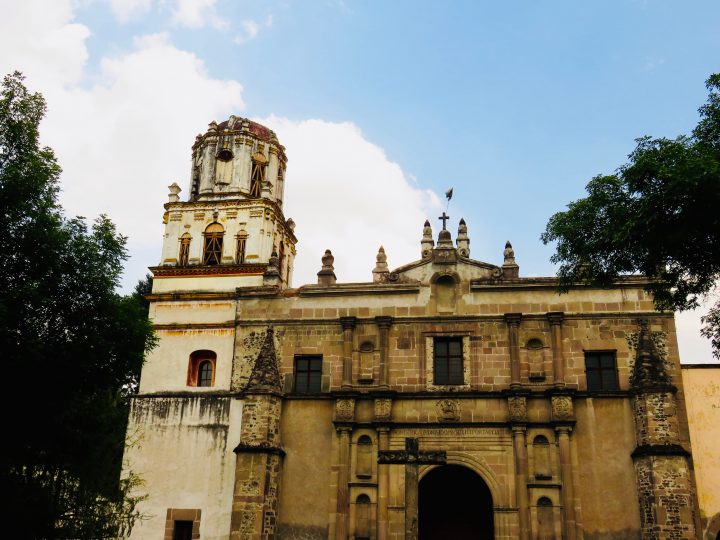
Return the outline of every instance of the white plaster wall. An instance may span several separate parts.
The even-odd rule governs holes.
[[[235,314],[235,302],[230,300],[220,301],[206,301],[189,300],[185,301],[153,301],[150,306],[149,316],[154,325],[204,323],[224,323],[233,321]]]
[[[234,292],[237,287],[255,286],[259,286],[263,284],[263,278],[262,274],[240,274],[236,275],[227,275],[183,276],[156,277],[153,282],[153,293],[182,292],[194,291],[213,292]]]
[[[137,489],[136,494],[149,494],[148,499],[140,503],[138,510],[148,518],[136,523],[130,539],[164,539],[167,508],[201,509],[200,537],[205,540],[227,539],[229,534],[236,458],[233,450],[239,439],[242,414],[242,400],[226,397],[197,397],[188,398],[136,398],[133,402],[128,429],[125,468],[139,475],[145,483]]]
[[[140,382],[140,393],[167,392],[180,391],[200,394],[220,390],[229,390],[231,377],[234,342],[234,328],[203,329],[199,328],[156,330],[160,341],[158,345],[148,356],[142,370]],[[217,355],[214,387],[187,387],[187,377],[190,354],[194,351],[204,349],[214,351]]]

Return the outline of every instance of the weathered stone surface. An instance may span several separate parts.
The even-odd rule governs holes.
[[[468,468],[486,484],[492,497],[493,535],[496,539],[692,538],[694,533],[694,489],[687,454],[689,441],[673,316],[656,312],[640,276],[608,289],[576,288],[558,296],[555,278],[521,277],[509,242],[500,262],[490,263],[470,259],[468,227],[460,222],[455,244],[446,225],[434,241],[429,221],[423,226],[420,259],[391,270],[381,250],[369,283],[338,283],[331,252],[325,254],[317,283],[290,288],[295,247],[294,224],[282,215],[285,154],[272,132],[244,119],[233,118],[210,127],[193,148],[193,178],[190,201],[180,202],[175,188],[169,201],[162,264],[156,268],[150,312],[161,340],[144,367],[139,397],[134,399],[129,433],[139,433],[141,444],[127,448],[131,468],[147,475],[150,497],[139,509],[157,516],[136,528],[134,538],[162,537],[168,531],[167,509],[195,509],[201,538],[297,539],[369,537],[375,540],[399,540],[417,534],[415,488],[431,468],[444,466],[416,459],[408,470],[404,439],[415,439],[428,456],[445,456],[448,465]],[[611,391],[588,390],[585,353],[614,351]],[[189,385],[189,358],[195,351],[211,351],[217,356],[212,387]],[[205,229],[212,224],[221,224],[224,236],[220,264],[202,264]],[[440,362],[436,344],[452,342],[460,349]],[[187,264],[178,264],[182,237],[191,235]],[[312,359],[313,369],[298,373],[298,360]],[[659,351],[654,337],[663,334],[666,350]]]

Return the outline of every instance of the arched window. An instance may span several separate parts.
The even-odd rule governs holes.
[[[206,229],[204,235],[203,264],[208,265],[217,265],[221,264],[223,243],[224,228],[218,223],[211,223]]]
[[[259,149],[252,157],[252,162],[249,197],[260,197],[262,188],[262,184],[265,180],[265,175],[267,160],[262,152]]]
[[[203,360],[199,365],[198,369],[198,373],[197,386],[202,387],[207,387],[212,386],[213,380],[213,365],[211,361],[207,360]]]
[[[284,265],[285,251],[284,242],[280,241],[278,249],[279,273],[282,279],[283,275]]]
[[[356,457],[356,476],[359,478],[372,478],[372,459],[373,447],[371,437],[364,435],[357,440]]]
[[[190,248],[191,238],[190,233],[184,233],[180,238],[180,247],[178,259],[178,265],[183,266],[188,266]]]
[[[280,204],[282,204],[281,197],[282,197],[284,176],[285,172],[284,167],[280,166],[278,168],[277,179],[276,196]]]
[[[236,264],[243,264],[245,261],[247,243],[247,239],[248,235],[246,231],[242,230],[236,235]]]
[[[214,351],[206,350],[196,350],[190,356],[187,378],[187,385],[195,387],[210,387],[214,386],[216,362],[217,355]]]
[[[533,451],[535,479],[550,479],[552,476],[550,462],[550,445],[548,439],[542,435],[537,435],[533,441]]]
[[[371,535],[371,511],[370,513],[371,503],[370,498],[365,494],[360,494],[356,500],[356,515],[355,534],[354,536],[355,540],[369,540]]]

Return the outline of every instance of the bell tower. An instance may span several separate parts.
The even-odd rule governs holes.
[[[151,269],[155,277],[153,292],[206,291],[229,291],[241,286],[269,285],[285,288],[290,286],[296,245],[293,220],[284,218],[283,209],[284,182],[287,159],[284,148],[272,130],[247,119],[232,116],[221,123],[211,122],[206,132],[198,135],[192,148],[192,160],[188,198],[184,201],[180,198],[181,189],[175,182],[169,188],[170,192],[164,215],[165,230],[161,264]]]

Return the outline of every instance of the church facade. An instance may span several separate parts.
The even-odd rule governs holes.
[[[132,539],[207,539],[550,539],[585,540],[698,538],[700,529],[684,395],[673,316],[656,311],[640,277],[630,277],[608,289],[577,287],[559,296],[555,278],[522,277],[509,242],[496,265],[471,259],[467,226],[461,219],[454,241],[444,219],[436,237],[429,222],[418,226],[418,260],[391,270],[381,247],[364,283],[337,283],[330,250],[323,255],[316,283],[290,287],[297,240],[294,223],[282,214],[287,155],[272,131],[246,119],[231,117],[198,136],[193,147],[189,196],[182,201],[175,183],[165,206],[165,233],[161,263],[155,267],[150,311],[160,342],[143,367],[139,393],[133,400],[127,435],[126,467],[142,477],[147,498],[138,505],[145,518],[134,527]]]

